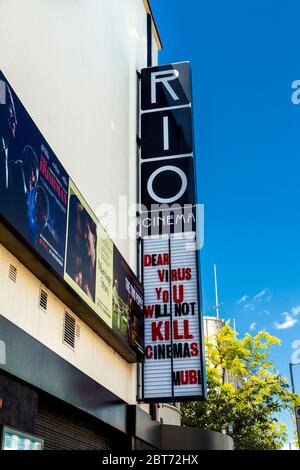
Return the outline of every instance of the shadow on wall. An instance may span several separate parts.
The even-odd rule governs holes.
[[[197,428],[168,425],[162,425],[161,432],[161,449],[164,450],[234,450],[233,440],[231,437],[215,431],[203,430]]]

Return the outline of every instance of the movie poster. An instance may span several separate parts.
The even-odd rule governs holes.
[[[65,279],[82,298],[96,311],[96,293],[97,271],[97,229],[98,221],[72,181],[70,179],[69,194],[69,210],[68,215],[67,238],[65,273]]]
[[[56,272],[63,276],[64,270],[64,261],[69,178],[66,172],[7,81],[0,71],[0,214],[34,247]]]
[[[143,325],[144,321],[143,306],[143,288],[137,278],[113,243],[105,230],[93,213],[71,179],[70,178],[69,195],[69,206],[67,230],[67,239],[65,271],[65,280],[77,293],[99,316],[103,321],[119,335],[126,343],[137,351],[143,352]]]
[[[114,282],[113,282],[112,305],[112,324],[113,330],[119,334],[133,347],[142,353],[144,346],[144,325],[143,300],[144,292],[142,286],[116,247],[114,245],[113,270]]]
[[[97,311],[101,318],[112,328],[112,300],[113,278],[113,256],[114,246],[112,241],[100,223],[98,225],[98,251],[97,266],[98,270],[97,289]]]

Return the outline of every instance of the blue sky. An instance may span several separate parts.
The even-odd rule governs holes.
[[[288,377],[288,365],[292,358],[292,342],[300,339],[300,286],[300,220],[299,216],[300,188],[300,107],[292,104],[292,82],[300,78],[300,37],[299,32],[300,4],[298,0],[243,0],[214,0],[152,0],[151,3],[165,48],[160,54],[160,64],[190,60],[193,74],[194,108],[199,202],[205,203],[205,244],[202,254],[202,266],[204,313],[209,314],[208,306],[214,304],[213,263],[218,267],[220,301],[224,303],[220,313],[223,318],[235,318],[240,335],[253,328],[253,332],[264,328],[282,340],[282,346],[274,350],[273,357],[280,372]],[[300,366],[294,368],[296,389],[300,394]]]

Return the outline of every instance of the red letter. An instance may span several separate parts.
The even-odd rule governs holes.
[[[177,285],[173,286],[173,298],[174,302],[178,304],[183,302],[184,298],[184,289],[183,285],[175,286]],[[179,286],[179,295],[177,291],[177,290]]]
[[[169,301],[169,291],[165,290],[164,292],[163,290],[163,301],[164,303],[168,303]]]
[[[190,347],[191,351],[191,356],[194,357],[198,356],[199,352],[198,345],[197,343],[191,343]]]
[[[181,385],[185,385],[189,383],[188,371],[180,371],[180,379]]]
[[[190,370],[189,373],[189,383],[192,384],[197,384],[198,382],[197,371],[195,370]]]
[[[157,288],[155,289],[157,298],[159,301],[161,294],[162,288]]]
[[[146,255],[148,254],[144,255],[144,266],[151,266],[152,264],[152,262],[151,255]]]
[[[158,340],[163,341],[164,338],[163,337],[162,332],[161,334],[162,321],[161,321],[157,323],[156,322],[152,322],[152,341],[156,341]]]
[[[185,320],[183,321],[184,329],[184,339],[194,339],[194,336],[193,335],[189,333],[189,320]]]
[[[174,332],[173,334],[174,336],[174,340],[181,340],[185,337],[184,336],[179,334],[178,327],[178,320],[174,320],[173,325]]]
[[[152,359],[153,357],[152,347],[153,346],[149,345],[145,348],[145,355],[146,359]]]
[[[170,323],[169,321],[165,321],[165,340],[168,341],[170,340]]]

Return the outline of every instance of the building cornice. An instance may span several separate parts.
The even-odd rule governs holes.
[[[143,2],[146,12],[151,15],[152,19],[153,27],[153,33],[156,43],[158,50],[160,50],[164,47],[163,46],[155,20],[151,7],[150,2],[149,0],[143,0]]]

